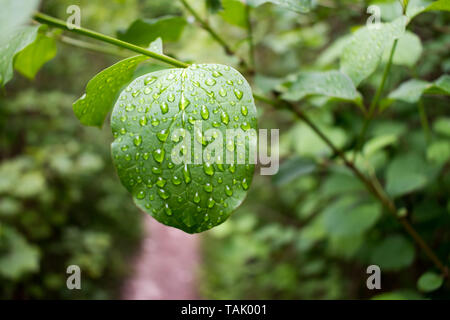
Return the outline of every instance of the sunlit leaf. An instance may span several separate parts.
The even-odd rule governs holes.
[[[73,104],[73,109],[75,114],[83,125],[94,126],[101,127],[107,115],[112,108],[117,95],[120,89],[131,80],[134,72],[138,64],[149,58],[141,55],[125,59],[102,71],[89,81],[86,88],[86,93]]]
[[[442,286],[443,282],[443,278],[442,276],[430,271],[427,272],[421,275],[417,282],[417,286],[420,291],[426,292],[430,292],[434,291],[438,289]]]
[[[402,84],[395,90],[389,94],[388,99],[394,100],[398,100],[410,103],[415,103],[420,100],[423,94],[444,95],[450,95],[450,76],[446,75],[440,76],[440,78],[433,82],[429,82],[421,80],[413,79],[406,82]]]
[[[164,42],[169,41],[177,41],[180,37],[183,30],[187,22],[183,17],[173,16],[166,16],[161,18],[151,19],[137,19],[129,26],[127,30],[121,31],[118,32],[118,38],[120,39],[140,46],[147,47],[149,43],[160,37]]]
[[[379,28],[365,26],[356,31],[343,50],[341,57],[341,71],[349,76],[352,80],[356,87],[376,70],[381,60],[383,54],[386,49],[391,47],[394,40],[401,37],[404,33],[407,17],[400,17],[392,22],[379,24]]]
[[[0,86],[3,86],[12,79],[13,75],[13,62],[16,55],[36,39],[39,27],[40,26],[25,26],[27,27],[22,27],[7,40],[0,48]]]
[[[22,74],[28,78],[33,79],[42,66],[48,61],[54,58],[57,52],[56,43],[55,39],[47,36],[45,33],[46,28],[41,28],[34,42],[27,46],[25,49],[18,53],[14,61],[14,68]]]
[[[321,95],[329,97],[348,101],[352,101],[360,105],[362,98],[360,94],[356,89],[351,80],[348,76],[338,71],[327,71],[325,72],[314,72],[302,73],[297,76],[296,80],[292,83],[287,92],[283,93],[282,98],[291,101],[298,101],[310,95]]]
[[[113,110],[111,124],[115,139],[112,145],[113,160],[122,183],[132,194],[135,202],[141,209],[149,213],[160,222],[183,230],[190,233],[200,232],[211,228],[225,221],[229,216],[243,201],[252,180],[254,165],[249,163],[250,151],[255,145],[256,131],[256,111],[250,87],[246,81],[236,70],[222,65],[193,65],[185,69],[170,69],[154,72],[135,79],[121,94]],[[217,148],[217,153],[212,157],[195,155],[195,148]],[[242,142],[227,135],[226,129],[239,129],[241,137],[247,136],[246,142]],[[231,153],[238,164],[229,164],[227,153]],[[213,138],[207,136],[209,128]],[[173,160],[181,156],[181,161]]]

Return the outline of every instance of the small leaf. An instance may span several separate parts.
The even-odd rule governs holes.
[[[46,27],[41,28],[34,42],[27,46],[25,49],[18,53],[14,61],[14,68],[29,79],[33,79],[36,74],[45,63],[54,58],[57,52],[56,43],[54,38],[49,37],[45,35]]]
[[[151,42],[148,48],[148,50],[159,54],[163,54],[163,43],[161,38],[159,36],[157,39]]]
[[[424,160],[419,156],[415,154],[407,154],[405,155],[401,155],[395,158],[388,166],[386,175],[387,183],[386,189],[391,196],[396,197],[421,189],[431,180],[433,173],[432,168],[428,167]]]
[[[311,72],[299,74],[288,90],[282,95],[283,99],[294,101],[298,101],[309,95],[321,95],[348,101],[352,101],[359,105],[361,104],[361,96],[348,76],[338,71],[327,71],[325,72]]]
[[[280,186],[286,184],[295,179],[301,176],[311,173],[316,169],[317,165],[313,160],[306,158],[297,157],[293,157],[283,162],[280,167],[278,174],[274,175],[273,180],[275,185]]]
[[[341,61],[341,71],[348,75],[352,80],[356,87],[376,70],[381,60],[383,54],[386,49],[391,47],[394,40],[402,36],[404,32],[407,19],[406,17],[400,17],[392,22],[380,24],[379,28],[370,28],[366,26],[361,28],[355,32],[342,52]]]
[[[421,80],[412,79],[402,84],[395,90],[389,94],[388,99],[393,100],[398,100],[403,101],[409,103],[414,103],[418,102],[423,94],[450,95],[450,75],[444,75],[432,83]]]
[[[36,39],[39,26],[27,26],[19,29],[8,39],[0,48],[0,86],[3,86],[12,79],[13,75],[13,65],[14,57],[21,51]]]
[[[426,292],[430,292],[434,291],[438,289],[442,286],[443,282],[443,277],[433,272],[430,271],[425,273],[418,279],[417,286],[420,291]]]
[[[441,117],[436,120],[433,125],[433,130],[437,133],[447,137],[450,138],[450,117]]]
[[[392,60],[392,64],[406,66],[411,68],[415,66],[420,58],[423,50],[420,38],[415,34],[407,30],[404,35],[399,38],[395,52]],[[387,62],[390,54],[390,50],[386,50],[383,57],[383,62]]]
[[[223,10],[219,14],[225,21],[233,25],[243,28],[247,28],[247,23],[246,8],[244,3],[239,0],[222,0]]]
[[[115,139],[111,146],[113,160],[122,184],[132,193],[135,203],[143,210],[162,223],[182,230],[189,233],[202,232],[224,222],[241,203],[245,197],[253,176],[254,165],[249,163],[249,149],[256,147],[256,111],[250,87],[245,79],[235,70],[227,66],[213,64],[192,65],[184,69],[167,69],[147,74],[134,80],[121,94],[112,112],[111,125]],[[227,135],[227,129],[241,129],[241,135],[247,135],[246,142],[240,143]],[[213,158],[195,153],[195,148],[205,149],[217,146],[217,152]],[[232,154],[234,159],[246,163],[228,164],[228,153]],[[207,137],[209,128],[212,134],[213,140]],[[183,159],[174,160],[180,155]],[[245,157],[240,151],[242,147]]]
[[[148,57],[140,55],[125,59],[102,71],[89,81],[86,88],[86,93],[73,104],[73,109],[75,114],[82,124],[90,126],[94,126],[101,127],[108,113],[113,106],[116,96],[121,88],[129,81],[131,80],[134,72],[139,63],[149,58]]]
[[[206,6],[209,11],[213,13],[215,13],[220,10],[223,9],[222,5],[221,0],[205,0]]]
[[[0,244],[7,244],[7,253],[0,256],[0,275],[6,278],[15,280],[26,274],[35,272],[39,270],[39,258],[40,256],[38,248],[29,244],[23,236],[14,229],[6,226],[0,229]]]
[[[447,0],[439,0],[432,3],[427,7],[425,11],[450,11],[450,2]]]
[[[378,220],[381,215],[381,207],[376,203],[358,203],[360,200],[352,196],[348,196],[340,199],[328,206],[323,213],[324,225],[329,234],[336,236],[351,236],[363,233],[374,225]]]
[[[247,3],[252,6],[256,7],[268,2],[272,3],[281,7],[297,12],[301,13],[305,13],[310,11],[312,7],[312,0],[247,0]]]
[[[378,265],[382,271],[396,271],[409,266],[413,262],[415,254],[414,248],[412,244],[404,237],[399,235],[394,235],[387,237],[379,244],[373,249],[371,256],[371,263]]]
[[[0,47],[3,47],[3,41],[7,41],[11,35],[16,33],[21,26],[25,24],[30,20],[32,15],[37,9],[40,1],[38,0],[23,0],[19,1],[15,0],[2,0],[0,6],[1,6],[0,15],[0,28],[1,32],[0,37]]]
[[[177,41],[180,37],[183,30],[186,24],[186,20],[182,17],[174,16],[166,16],[155,19],[137,19],[124,31],[119,31],[117,35],[120,40],[126,41],[140,46],[147,47],[149,44],[160,36],[164,42],[169,41]]]

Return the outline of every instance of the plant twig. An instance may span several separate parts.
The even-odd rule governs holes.
[[[422,126],[424,133],[426,141],[429,142],[431,138],[429,126],[429,124],[426,112],[423,101],[419,99],[418,104],[418,109],[421,121]]]
[[[97,52],[105,54],[113,55],[124,58],[130,57],[130,55],[125,52],[116,50],[103,46],[73,38],[65,36],[61,36],[57,39],[63,43],[80,48],[81,48],[95,52]]]
[[[34,19],[39,22],[57,27],[68,31],[86,36],[95,39],[115,45],[150,57],[174,66],[184,68],[189,66],[188,64],[175,59],[171,57],[156,53],[143,48],[124,41],[119,40],[114,38],[91,30],[79,27],[73,29],[69,29],[65,21],[64,21],[38,12],[34,14]]]
[[[213,29],[212,28],[207,20],[203,19],[195,10],[186,0],[180,0],[180,1],[185,8],[194,16],[195,20],[199,23],[202,28],[210,34],[213,39],[221,45],[226,53],[226,54],[237,57],[239,59],[240,63],[243,67],[247,68],[247,63],[242,58],[238,57],[236,53],[224,39]]]
[[[249,46],[249,57],[250,65],[253,70],[255,69],[255,53],[253,37],[253,32],[251,18],[251,9],[252,9],[246,2],[246,19],[247,31],[247,35]]]
[[[368,129],[376,111],[378,107],[380,99],[384,89],[386,82],[388,76],[390,71],[394,54],[397,46],[398,41],[399,40],[395,39],[392,47],[390,53],[389,59],[385,67],[380,85],[377,89],[373,99],[370,105],[369,110],[365,119],[363,125],[362,129],[358,137],[356,147],[354,151],[354,159],[364,144],[365,137]]]

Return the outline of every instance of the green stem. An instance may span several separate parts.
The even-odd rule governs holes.
[[[425,108],[422,100],[419,100],[418,103],[418,108],[422,126],[425,136],[427,142],[429,142],[431,138],[429,126],[429,124]]]
[[[195,19],[201,26],[201,27],[209,33],[224,49],[226,53],[230,55],[234,55],[235,53],[225,41],[225,40],[218,35],[211,27],[208,22],[200,17],[200,16],[186,0],[180,0],[184,7],[193,15]]]
[[[247,30],[247,34],[249,45],[249,59],[251,68],[255,69],[255,54],[253,38],[253,32],[251,20],[251,9],[252,9],[247,3],[246,6],[246,18]]]
[[[166,63],[173,66],[178,67],[184,68],[189,66],[188,64],[170,57],[150,51],[141,47],[134,45],[130,43],[119,40],[85,28],[79,28],[69,29],[66,22],[62,20],[43,14],[38,12],[34,14],[34,19],[39,22],[63,29],[68,31],[86,36],[95,39],[112,44],[116,46],[130,50],[144,55]]]
[[[358,139],[354,155],[356,158],[356,155],[361,149],[364,143],[365,137],[369,128],[371,122],[378,107],[380,99],[384,89],[391,67],[394,54],[397,46],[398,40],[396,39],[393,44],[390,53],[389,59],[385,67],[380,85],[377,89],[374,97],[370,105],[368,113],[364,121],[364,123]]]
[[[58,38],[58,40],[65,44],[66,44],[80,48],[81,48],[95,52],[106,54],[113,55],[124,58],[130,57],[130,55],[125,52],[116,50],[103,46],[84,41],[78,39],[74,39],[70,37],[64,36],[62,36]]]

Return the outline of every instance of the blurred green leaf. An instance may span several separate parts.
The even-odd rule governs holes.
[[[432,177],[432,170],[420,156],[414,153],[399,155],[389,164],[386,174],[386,190],[391,196],[396,197],[415,191],[422,189],[430,180]]]
[[[413,79],[401,84],[398,88],[389,94],[388,99],[393,100],[398,100],[403,101],[409,103],[415,103],[420,100],[421,96],[424,94],[450,95],[450,76],[444,75],[432,83],[421,80]]]
[[[56,43],[55,39],[47,36],[45,34],[47,27],[41,28],[36,38],[33,42],[20,52],[16,56],[14,60],[14,68],[29,79],[33,79],[36,74],[45,63],[54,58],[57,52]]]
[[[299,177],[312,172],[316,169],[317,166],[315,162],[307,158],[294,157],[289,159],[288,159],[282,163],[277,174],[273,176],[274,184],[279,186],[285,184],[289,183],[290,181],[294,180]]]
[[[9,227],[0,227],[0,243],[8,245],[7,253],[0,254],[0,275],[6,278],[13,279],[17,279],[26,274],[35,272],[39,270],[39,260],[40,256],[39,251],[36,247],[29,244],[24,237],[15,230]]]
[[[437,140],[439,141],[434,141],[432,144],[427,147],[427,157],[428,161],[441,165],[445,164],[446,162],[450,160],[450,141],[446,140]]]
[[[433,125],[433,130],[437,133],[450,138],[450,117],[442,117],[438,119],[437,119]]]
[[[376,70],[381,60],[383,54],[386,49],[390,49],[394,40],[399,38],[403,35],[407,21],[406,17],[400,17],[392,22],[380,24],[379,29],[367,27],[369,26],[362,27],[355,32],[344,49],[341,56],[341,71],[349,76],[352,80],[356,87]]]
[[[0,11],[0,28],[1,32],[0,37],[0,48],[4,45],[3,41],[7,41],[10,36],[15,33],[19,28],[30,20],[33,13],[38,7],[40,0],[23,0],[19,1],[15,0],[0,0],[0,8],[3,8]],[[0,56],[4,56],[1,53]]]
[[[297,12],[301,13],[305,13],[310,11],[312,7],[312,0],[246,0],[248,4],[248,5],[256,7],[268,2],[272,3],[281,7]]]
[[[0,87],[4,86],[8,82],[12,79],[13,75],[13,62],[16,55],[30,44],[35,41],[39,27],[40,26],[27,26],[19,29],[12,35],[8,39],[0,48],[0,56],[2,57],[0,60]]]
[[[392,236],[385,237],[380,243],[376,245],[372,252],[371,257],[371,262],[379,266],[382,271],[397,271],[404,268],[410,266],[414,259],[415,253],[413,245],[404,237],[399,235],[390,235]]]
[[[401,65],[406,66],[412,68],[416,65],[420,58],[423,50],[420,38],[415,34],[407,30],[398,40],[397,46],[393,58],[392,63],[396,65]],[[383,57],[383,62],[387,62],[389,58],[390,52],[385,50]]]
[[[247,24],[247,20],[245,4],[239,0],[222,0],[223,10],[219,12],[219,15],[227,22],[231,24],[242,28],[246,28]]]
[[[177,41],[180,37],[183,30],[187,22],[183,17],[173,16],[166,16],[154,19],[137,19],[129,26],[127,30],[119,31],[117,35],[120,40],[126,41],[146,48],[150,43],[159,37],[165,42],[170,41]]]
[[[214,13],[224,8],[222,6],[221,0],[205,0],[206,6],[210,12]]]
[[[362,98],[359,92],[357,91],[350,78],[344,74],[338,71],[327,71],[325,72],[311,72],[299,74],[286,92],[282,94],[282,98],[291,101],[298,101],[309,95],[320,95],[353,102],[360,106],[362,102]]]
[[[442,276],[430,271],[429,271],[425,273],[421,275],[421,276],[418,280],[417,285],[418,289],[423,292],[430,292],[434,291],[438,289],[442,286],[443,282],[443,278]]]
[[[140,62],[149,59],[145,56],[140,55],[125,59],[102,71],[89,81],[86,88],[86,93],[73,104],[73,109],[75,114],[82,124],[90,126],[94,126],[101,127],[107,115],[112,108],[117,95],[119,91],[127,82],[131,80],[134,72]]]
[[[377,203],[360,203],[358,198],[347,196],[336,201],[327,207],[323,212],[324,226],[328,233],[334,236],[348,236],[357,235],[363,233],[374,225],[381,215],[381,206]]]

